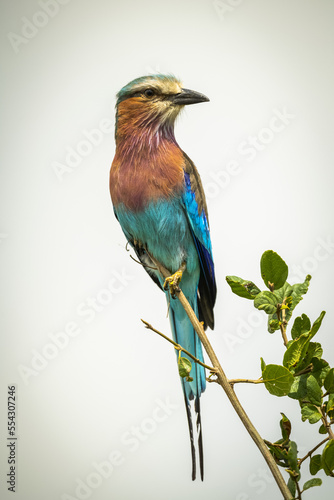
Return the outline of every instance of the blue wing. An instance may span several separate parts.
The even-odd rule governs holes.
[[[200,320],[204,322],[204,327],[208,326],[213,329],[214,323],[213,309],[216,297],[216,286],[210,234],[207,209],[204,192],[200,178],[195,166],[188,156],[184,152],[185,162],[185,169],[184,173],[185,181],[185,190],[183,196],[183,201],[188,219],[190,228],[197,251],[201,269],[198,290],[198,305]]]

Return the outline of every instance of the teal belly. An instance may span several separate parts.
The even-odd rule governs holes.
[[[136,212],[128,211],[122,204],[118,206],[116,210],[118,219],[125,234],[129,240],[134,240],[143,246],[160,262],[168,269],[172,272],[177,271],[185,260],[187,267],[185,278],[189,279],[192,274],[191,281],[197,284],[199,276],[199,263],[196,249],[190,229],[188,220],[180,199],[175,199],[170,201],[162,200],[148,204],[144,210]]]

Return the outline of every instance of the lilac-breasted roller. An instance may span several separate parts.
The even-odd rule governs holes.
[[[214,324],[213,308],[216,296],[216,288],[207,209],[204,192],[199,174],[194,164],[178,145],[174,136],[174,121],[185,105],[209,101],[203,94],[183,88],[180,81],[171,75],[153,75],[134,79],[117,94],[115,135],[116,151],[110,173],[110,191],[115,214],[127,239],[150,276],[166,294],[169,305],[169,317],[174,340],[197,358],[203,362],[202,345],[188,317],[179,301],[173,299],[175,288],[181,280],[181,288],[200,321],[213,330]],[[192,362],[191,381],[181,378],[186,407],[191,444],[192,462],[192,479],[196,478],[196,460],[190,402],[193,399],[197,418],[200,470],[203,481],[203,455],[200,407],[200,397],[206,386],[205,369],[197,363]],[[166,281],[156,269],[150,255],[172,273]]]

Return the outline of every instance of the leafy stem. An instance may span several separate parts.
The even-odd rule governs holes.
[[[313,364],[311,362],[311,364],[307,366],[307,367],[303,369],[298,372],[294,373],[294,377],[297,377],[302,375],[305,374],[312,372],[313,368]]]
[[[227,378],[199,320],[180,289],[176,290],[175,295],[182,305],[190,320],[213,366],[206,365],[178,344],[142,320],[145,326],[169,341],[179,352],[179,375],[190,381],[191,364],[188,357],[210,371],[209,382],[216,382],[222,387],[236,412],[264,458],[285,500],[302,500],[302,495],[307,489],[323,484],[319,476],[306,481],[302,487],[300,468],[306,459],[310,457],[310,471],[313,476],[322,469],[327,476],[334,477],[334,433],[331,427],[334,415],[334,370],[322,356],[323,352],[321,344],[312,340],[321,326],[326,311],[321,312],[318,318],[312,324],[306,314],[296,317],[291,328],[291,340],[288,340],[287,327],[294,309],[308,291],[311,276],[307,275],[303,283],[290,284],[286,281],[288,276],[288,267],[281,257],[270,249],[261,256],[261,275],[268,290],[261,291],[253,282],[236,276],[228,276],[226,279],[233,292],[240,297],[252,300],[255,308],[262,311],[268,315],[268,330],[270,335],[279,330],[285,347],[282,364],[268,364],[261,358],[261,377],[257,379]],[[299,402],[302,421],[307,421],[311,424],[321,423],[320,434],[329,434],[302,458],[298,458],[297,443],[290,439],[291,423],[284,413],[280,422],[281,438],[274,443],[262,439],[237,398],[233,387],[239,383],[258,384],[263,383],[270,394],[278,397],[287,396]],[[171,274],[151,256],[153,264],[164,280]],[[286,485],[278,467],[284,467],[290,476]],[[321,454],[312,455],[324,444]],[[186,358],[181,357],[181,352],[187,354]]]
[[[183,352],[186,354],[194,361],[210,371],[211,374],[215,374],[217,371],[217,369],[209,366],[205,364],[202,362],[179,344],[175,342],[167,336],[153,327],[153,326],[146,321],[142,319],[141,320],[144,324],[146,328],[156,333],[172,344],[174,345],[175,349],[179,351],[179,353]]]
[[[282,304],[278,304],[277,309],[277,315],[279,322],[280,329],[283,340],[285,347],[287,347],[288,341],[286,330],[287,325],[286,318],[286,310],[285,301],[285,297]]]
[[[268,332],[272,334],[279,330],[286,349],[283,356],[282,364],[268,364],[261,358],[262,379],[267,390],[277,397],[286,396],[299,401],[302,421],[308,421],[310,425],[321,422],[320,433],[329,435],[302,458],[298,458],[297,444],[290,440],[291,422],[283,413],[280,423],[282,438],[274,443],[265,442],[279,466],[285,467],[290,476],[287,484],[294,499],[301,500],[303,492],[312,487],[322,485],[322,480],[318,477],[307,480],[302,488],[300,481],[300,466],[310,456],[310,471],[313,476],[322,469],[327,476],[334,477],[334,433],[331,427],[334,415],[334,370],[323,357],[323,349],[320,343],[312,341],[321,326],[326,311],[321,312],[318,318],[312,324],[306,314],[296,317],[291,328],[291,341],[287,335],[287,327],[294,309],[308,291],[311,275],[306,275],[304,282],[291,285],[287,282],[288,274],[288,266],[280,256],[270,249],[262,255],[260,265],[261,275],[268,290],[261,291],[253,282],[236,276],[228,276],[226,279],[234,294],[253,301],[254,307],[265,312],[268,316]],[[315,451],[325,443],[322,453],[312,456]]]
[[[264,380],[261,378],[259,379],[254,380],[250,379],[230,379],[229,382],[231,385],[232,386],[237,383],[250,383],[255,384],[264,383]]]
[[[301,497],[302,491],[300,489],[299,483],[297,478],[294,478],[295,484],[296,484],[297,494],[297,496],[298,494],[297,499],[300,500],[303,498]]]
[[[322,415],[321,419],[324,426],[331,440],[334,440],[334,434],[331,428],[331,424],[332,423],[328,422],[326,413],[323,407],[319,408],[318,409]]]

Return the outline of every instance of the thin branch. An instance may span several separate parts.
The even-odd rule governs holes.
[[[271,442],[265,439],[264,438],[264,442],[268,445],[267,446],[279,447],[277,448],[285,449],[285,445],[284,444],[274,443]]]
[[[298,461],[298,463],[299,469],[302,462],[303,462],[309,457],[321,446],[330,439],[327,437],[317,445],[306,454],[303,458]]]
[[[286,333],[286,329],[287,323],[285,317],[285,308],[282,308],[280,304],[277,309],[277,316],[279,321],[280,319],[280,312],[282,315],[282,319],[280,325],[280,329],[283,340],[285,347],[287,346],[288,340]],[[285,305],[285,300],[284,298],[282,305]]]
[[[305,374],[311,372],[313,368],[313,364],[311,362],[311,364],[302,370],[298,372],[293,374],[294,377],[301,376],[299,375]]]
[[[206,381],[210,383],[218,383],[216,384],[220,385],[219,381],[216,379],[211,379],[210,376],[206,378]]]
[[[300,489],[298,480],[296,479],[294,479],[295,481],[297,491],[298,495],[298,500],[300,500],[303,498],[301,497],[302,491]]]
[[[214,367],[217,371],[216,375],[218,383],[221,385],[232,405],[251,437],[259,449],[268,465],[279,488],[285,500],[291,500],[292,496],[287,486],[281,473],[278,468],[274,459],[257,430],[252,423],[239,401],[225,374],[213,349],[207,337],[203,328],[186,298],[181,290],[176,290],[176,294],[189,318],[198,336]],[[170,272],[150,255],[150,257],[159,270],[164,279],[170,276]]]
[[[164,334],[155,328],[149,323],[141,318],[141,320],[144,324],[146,328],[156,333],[172,344],[177,351],[183,352],[189,356],[192,360],[210,371],[213,375],[217,373],[216,369],[210,366],[209,366],[202,362],[179,344],[174,341]],[[237,383],[251,383],[255,384],[264,383],[264,379],[251,380],[253,379],[229,379],[228,381],[232,386]],[[217,380],[210,380],[210,382],[217,382]]]
[[[177,349],[180,353],[181,351],[183,352],[189,356],[193,361],[199,364],[210,371],[210,372],[214,374],[216,373],[216,369],[207,365],[202,362],[179,344],[175,342],[164,334],[156,329],[150,324],[144,320],[142,318],[141,320],[147,329],[151,330],[159,335],[165,339],[169,342],[174,345],[175,349]]]
[[[328,422],[326,414],[323,408],[317,407],[318,410],[322,415],[321,419],[323,424],[326,429],[330,439],[333,440],[334,440],[334,434],[331,428],[331,424],[332,423]]]
[[[251,379],[229,379],[228,381],[232,386],[237,383],[251,383],[255,384],[264,383],[264,380],[262,379],[253,380]]]

